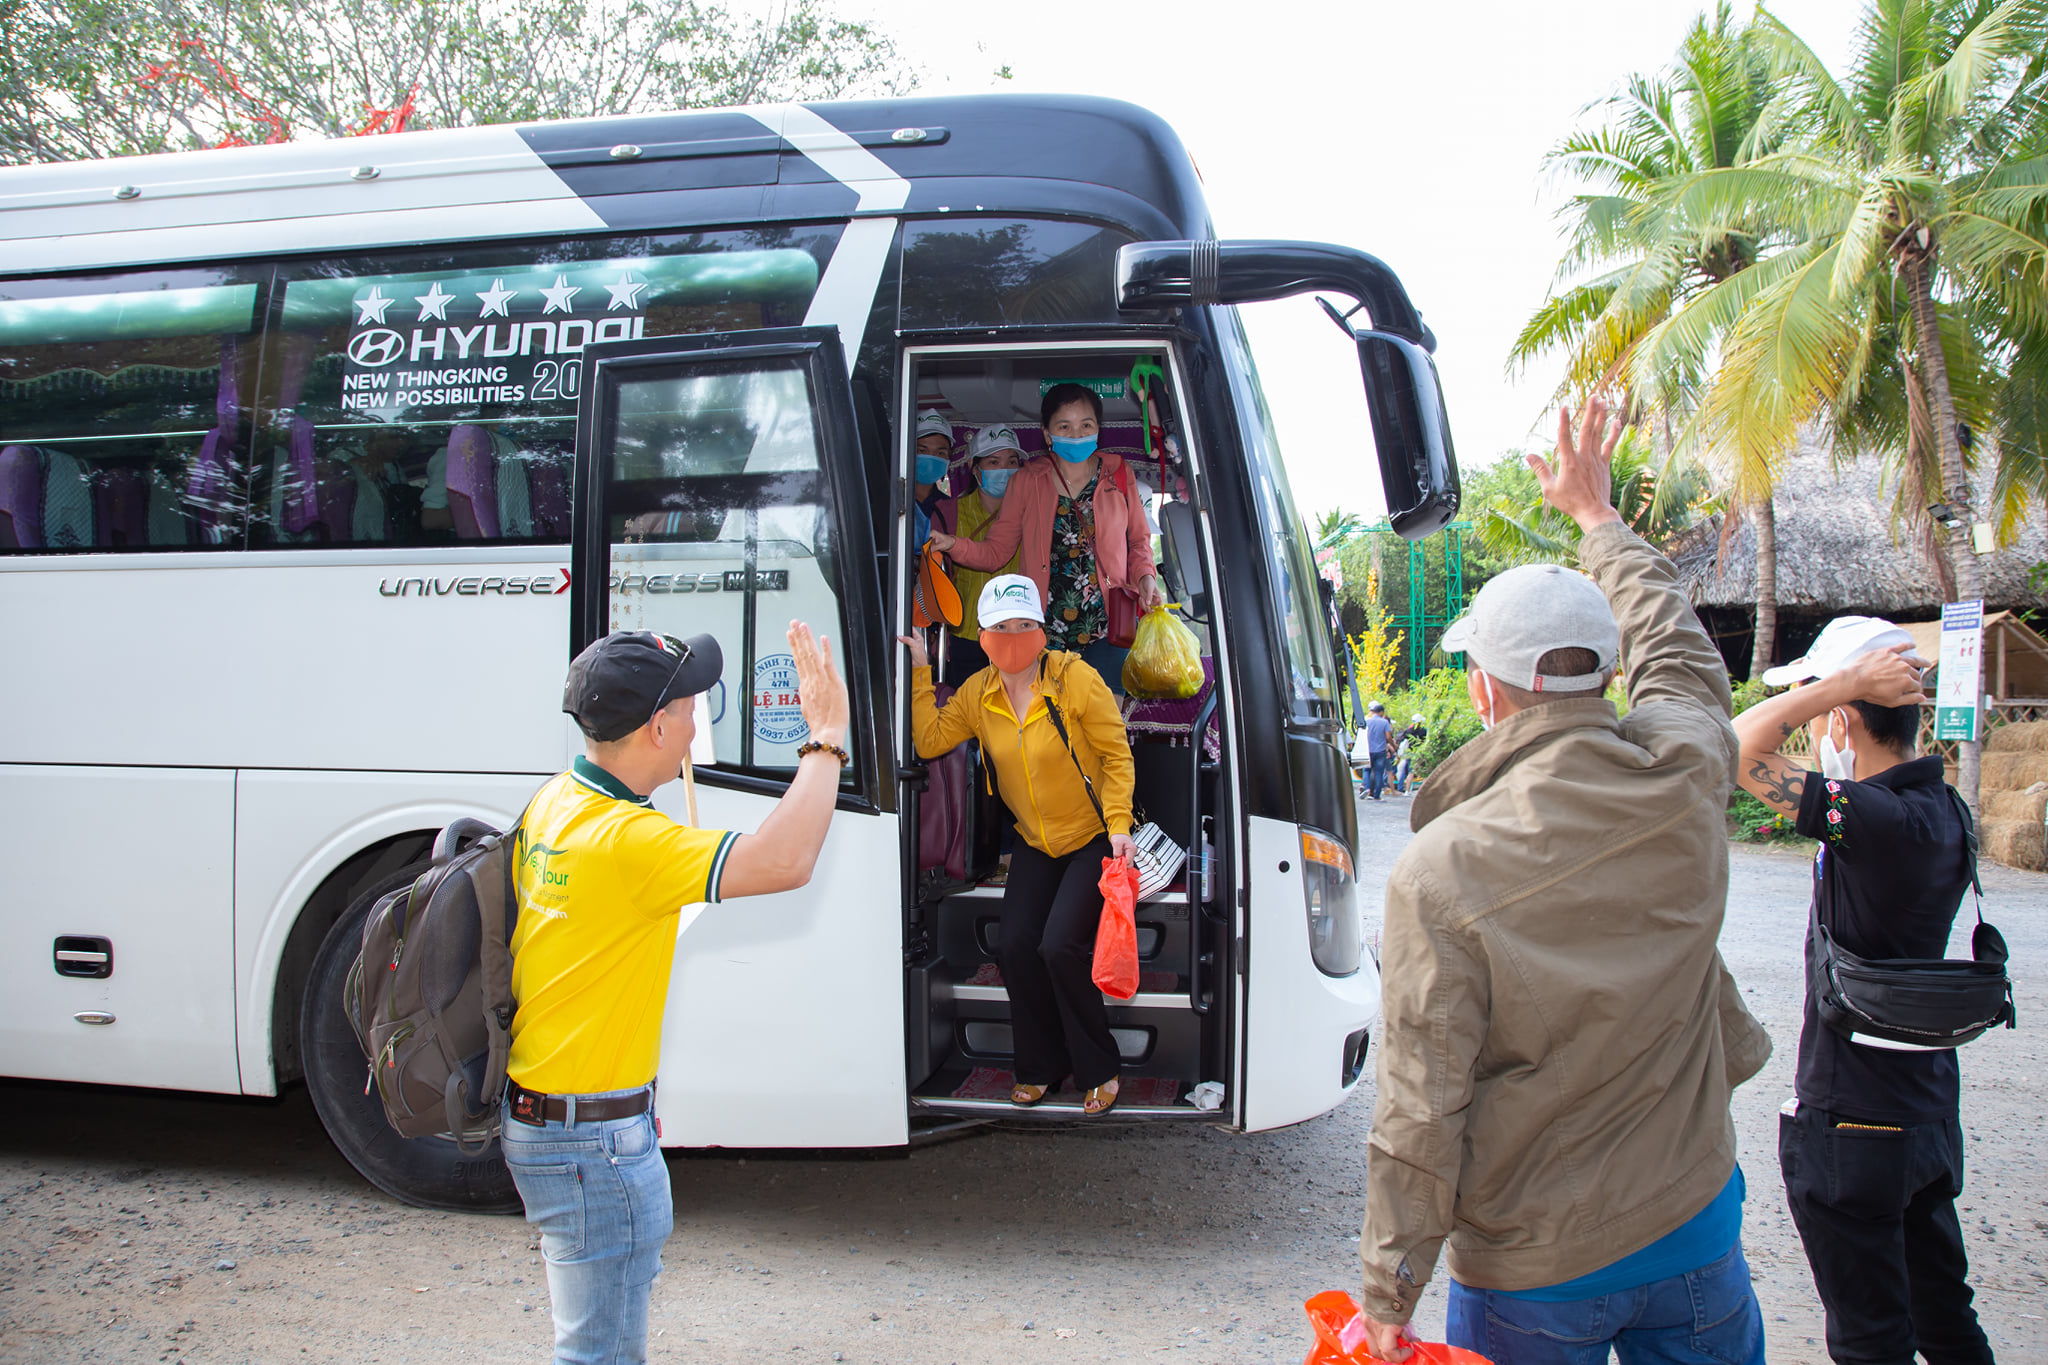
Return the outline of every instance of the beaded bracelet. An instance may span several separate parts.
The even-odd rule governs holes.
[[[842,767],[850,765],[850,757],[843,747],[813,740],[800,746],[798,752],[799,760],[812,753],[826,753],[838,759]]]

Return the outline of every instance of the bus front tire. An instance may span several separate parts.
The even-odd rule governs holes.
[[[495,1142],[482,1154],[466,1155],[448,1138],[404,1138],[389,1126],[376,1093],[365,1094],[368,1063],[342,1008],[344,982],[360,950],[364,922],[378,898],[414,880],[426,865],[420,864],[373,884],[353,902],[326,935],[315,958],[303,1000],[299,1025],[305,1079],[316,1111],[331,1140],[352,1166],[375,1187],[407,1204],[430,1209],[517,1214],[523,1207]]]

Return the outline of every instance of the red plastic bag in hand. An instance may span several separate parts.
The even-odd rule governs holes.
[[[1361,1365],[1380,1360],[1369,1349],[1363,1312],[1347,1292],[1327,1291],[1308,1299],[1304,1305],[1317,1339],[1303,1365]],[[1493,1365],[1489,1359],[1468,1349],[1404,1338],[1402,1343],[1413,1352],[1403,1365]]]
[[[1126,858],[1103,859],[1099,888],[1104,901],[1095,942],[1092,971],[1093,982],[1104,994],[1125,1001],[1136,995],[1139,973],[1134,914],[1138,892],[1139,874]]]

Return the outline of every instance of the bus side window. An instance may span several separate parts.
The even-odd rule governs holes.
[[[241,544],[248,431],[246,402],[257,352],[250,343],[258,285],[218,283],[224,272],[190,271],[115,280],[18,282],[0,286],[0,552],[229,548]]]

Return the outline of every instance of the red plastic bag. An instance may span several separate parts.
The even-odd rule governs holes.
[[[1317,1339],[1303,1365],[1361,1365],[1381,1359],[1371,1354],[1367,1343],[1364,1315],[1349,1293],[1328,1290],[1307,1300],[1304,1305]],[[1493,1365],[1488,1358],[1464,1348],[1406,1338],[1403,1343],[1414,1352],[1403,1365]]]
[[[1095,941],[1092,971],[1093,982],[1103,993],[1120,1000],[1132,999],[1137,990],[1139,971],[1134,915],[1139,880],[1137,872],[1126,858],[1103,859],[1099,888],[1104,901]]]

